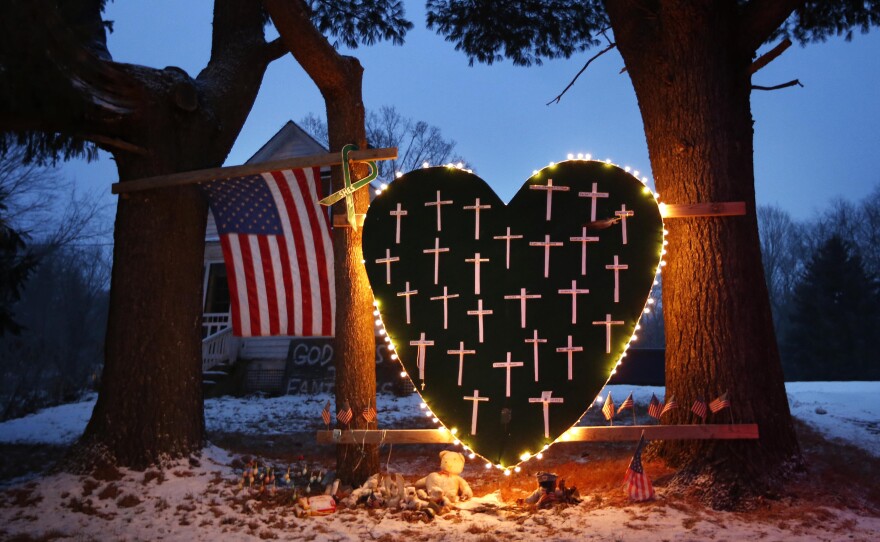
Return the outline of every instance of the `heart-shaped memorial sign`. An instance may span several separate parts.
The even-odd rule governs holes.
[[[595,161],[567,161],[546,167],[531,177],[506,206],[478,176],[449,167],[418,169],[394,181],[371,205],[364,223],[363,242],[367,272],[387,331],[406,370],[431,411],[465,446],[494,464],[510,467],[544,449],[580,419],[602,388],[627,347],[654,283],[663,244],[663,224],[655,196],[643,183],[617,166]]]

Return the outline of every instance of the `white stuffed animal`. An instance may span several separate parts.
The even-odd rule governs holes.
[[[434,495],[438,493],[451,503],[467,500],[473,497],[473,493],[467,482],[459,475],[463,470],[465,459],[461,453],[445,450],[440,452],[440,471],[432,473],[416,482],[415,487],[421,489],[425,489],[428,495]]]

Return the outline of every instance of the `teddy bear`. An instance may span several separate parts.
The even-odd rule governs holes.
[[[463,471],[465,460],[461,453],[445,450],[439,453],[440,461],[440,471],[432,473],[416,482],[415,487],[419,489],[424,489],[428,495],[436,495],[450,504],[460,501],[464,501],[473,497],[473,492],[468,484],[459,474]]]

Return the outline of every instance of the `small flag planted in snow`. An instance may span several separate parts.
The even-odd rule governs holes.
[[[702,398],[698,398],[694,403],[691,409],[692,412],[704,422],[706,418],[707,414],[707,406]]]
[[[376,418],[376,410],[372,406],[368,406],[363,409],[362,414],[363,418],[369,423],[374,421]]]
[[[602,411],[605,419],[610,421],[613,419],[615,412],[615,406],[612,397],[611,393],[609,392],[603,407]]]
[[[731,406],[729,401],[727,397],[727,392],[726,392],[714,400],[709,404],[709,408],[713,414]]]
[[[657,398],[655,394],[652,394],[652,397],[649,403],[648,408],[648,415],[656,419],[659,419],[662,412],[663,405]]]
[[[331,418],[330,401],[328,400],[325,405],[321,413],[321,416],[325,425],[329,428],[330,422],[331,422]]]
[[[660,413],[660,416],[672,410],[677,408],[677,403],[673,395],[664,405]]]
[[[637,502],[651,500],[656,496],[651,482],[644,470],[641,459],[642,450],[646,442],[644,436],[643,432],[634,455],[626,472],[624,481],[626,494],[632,500]]]
[[[625,400],[619,407],[616,414],[620,414],[623,410],[628,409],[634,409],[634,403],[632,391]]]
[[[344,425],[348,425],[351,421],[353,417],[352,411],[350,407],[346,407],[338,412],[337,417],[340,423]]]

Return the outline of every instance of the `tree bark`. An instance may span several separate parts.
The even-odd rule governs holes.
[[[693,423],[690,407],[697,397],[707,402],[728,391],[732,409],[709,415],[709,423],[751,422],[759,424],[760,441],[664,441],[656,449],[670,464],[681,468],[677,479],[699,490],[716,508],[735,506],[739,498],[766,490],[774,476],[786,472],[785,466],[800,464],[799,450],[791,420],[761,261],[754,191],[752,119],[750,109],[750,66],[755,49],[743,45],[741,12],[734,1],[660,2],[647,9],[641,2],[606,2],[615,37],[635,89],[644,124],[656,187],[663,201],[671,203],[746,201],[746,217],[677,219],[667,223],[669,245],[663,275],[663,305],[666,339],[666,394],[680,402],[669,423]]]
[[[204,440],[204,419],[201,374],[201,299],[206,200],[196,186],[142,192],[120,199],[117,209],[109,317],[101,389],[91,420],[68,461],[67,468],[86,469],[102,461],[139,469],[200,450]],[[211,61],[195,80],[178,68],[155,69],[111,62],[108,55],[95,54],[94,45],[77,47],[77,38],[60,24],[48,29],[48,64],[57,69],[59,77],[77,82],[62,99],[75,104],[66,118],[62,107],[48,120],[43,110],[21,111],[25,129],[54,131],[90,138],[114,154],[121,182],[142,177],[222,165],[254,101],[267,65],[275,57],[263,39],[261,6],[247,0],[217,0],[214,15],[214,30]],[[33,5],[31,13],[47,12],[46,20],[61,21],[52,4]],[[89,6],[97,11],[98,1]]]
[[[337,411],[350,406],[354,415],[349,427],[361,429],[377,429],[377,422],[368,423],[360,414],[365,407],[375,406],[376,388],[375,357],[375,336],[372,313],[372,294],[362,261],[361,230],[344,227],[333,230],[336,290],[336,309],[334,359],[336,371],[335,382]],[[285,44],[318,87],[325,99],[330,149],[339,152],[345,144],[353,143],[366,149],[365,110],[362,100],[362,67],[356,58],[340,55],[310,21],[307,6],[301,1],[263,0]],[[379,470],[377,445],[337,445],[337,476],[342,482],[357,486]],[[368,188],[354,193],[356,213],[365,213],[369,204]],[[332,186],[334,191],[343,188],[344,183],[341,168],[332,169]],[[366,165],[360,165],[351,173],[358,178],[365,177]],[[344,201],[334,206],[334,212],[344,212]]]

